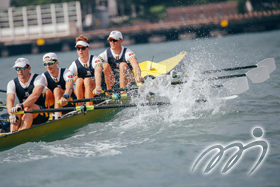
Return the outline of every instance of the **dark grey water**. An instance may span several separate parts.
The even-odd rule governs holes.
[[[191,82],[183,86],[180,93],[177,88],[160,86],[160,94],[168,97],[173,104],[172,106],[147,107],[136,109],[126,109],[117,114],[108,122],[90,124],[80,129],[65,139],[49,142],[36,142],[24,144],[0,153],[0,166],[1,186],[137,186],[279,186],[280,160],[280,78],[279,74],[280,58],[280,31],[256,33],[229,36],[218,38],[191,40],[128,46],[137,54],[139,62],[152,59],[157,62],[175,55],[183,50],[187,52],[187,71],[190,79],[196,79],[198,75],[195,71],[255,64],[266,58],[275,58],[277,69],[270,75],[270,79],[260,84],[254,84],[249,81],[250,89],[234,100],[224,101],[218,101],[214,95],[224,92],[220,90],[213,91],[203,84]],[[210,161],[212,157],[203,158],[198,167],[191,171],[196,160],[203,151],[212,146],[217,145],[225,146],[239,142],[244,145],[261,139],[269,144],[269,148],[265,158],[253,174],[248,175],[258,159],[262,150],[259,146],[244,150],[242,157],[226,174],[222,173],[222,169],[237,149],[228,150],[218,165],[213,168],[210,173],[204,175],[204,169]],[[0,58],[1,68],[0,73],[1,79],[0,88],[5,89],[8,81],[16,76],[16,72],[11,68],[17,56],[5,58]],[[31,60],[33,72],[43,73],[42,58],[43,54],[36,55],[21,55]],[[68,67],[76,57],[76,51],[64,53],[57,53],[62,67]],[[257,138],[252,135],[252,130],[257,127],[262,128],[264,132],[262,138]],[[204,97],[209,100],[205,104],[198,104],[193,101],[199,97]],[[92,54],[98,54],[105,49],[92,50]],[[5,102],[5,94],[0,94],[0,99]],[[226,74],[234,74],[247,71],[227,72]]]

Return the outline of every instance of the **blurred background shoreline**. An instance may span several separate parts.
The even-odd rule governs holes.
[[[169,0],[157,1],[152,1],[144,0],[140,2],[135,0],[97,0],[93,1],[87,0],[76,1],[54,0],[33,1],[11,0],[0,0],[0,56],[4,57],[25,54],[37,54],[51,51],[55,52],[75,50],[74,43],[77,36],[81,34],[86,36],[90,39],[91,47],[95,49],[108,47],[107,38],[111,30],[120,30],[124,36],[124,45],[147,43],[154,43],[177,40],[190,39],[209,37],[218,37],[235,34],[250,32],[257,32],[280,29],[280,2],[277,0],[241,0],[229,1],[223,0],[201,1],[196,0],[181,2]]]

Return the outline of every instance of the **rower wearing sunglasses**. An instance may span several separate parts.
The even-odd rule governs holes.
[[[132,82],[133,78],[132,69],[134,69],[136,76],[135,78],[136,82],[143,82],[143,79],[141,75],[141,70],[138,63],[135,53],[129,49],[122,46],[123,39],[122,32],[116,30],[111,32],[108,38],[109,44],[110,42],[110,48],[106,50],[102,53],[99,56],[103,63],[104,72],[105,76],[105,81],[107,86],[107,90],[112,88],[112,86],[117,87],[118,83],[120,88],[123,88],[127,86]]]
[[[58,68],[58,59],[56,54],[51,52],[46,54],[43,57],[43,64],[45,67],[47,71],[42,74],[42,77],[43,75],[45,81],[45,85],[48,89],[46,91],[46,100],[48,104],[48,107],[61,108],[66,105],[67,105],[68,101],[72,99],[76,99],[76,97],[73,91],[73,87],[74,83],[73,73],[68,69],[64,68]],[[61,112],[55,112],[55,119],[57,119],[61,116]],[[68,104],[71,105],[73,104]]]
[[[25,58],[19,58],[15,61],[15,65],[13,67],[17,71],[18,77],[10,81],[7,86],[7,99],[6,104],[8,113],[10,114],[9,118],[10,122],[10,130],[11,132],[29,128],[33,124],[37,124],[45,122],[48,120],[47,114],[43,113],[44,114],[38,113],[27,113],[19,115],[16,115],[13,113],[23,110],[27,111],[34,110],[44,109],[45,102],[45,98],[43,97],[44,87],[45,89],[44,83],[44,79],[41,75],[35,74],[30,72],[31,68],[29,61]],[[14,105],[15,100],[15,96],[17,96],[19,103]]]
[[[75,87],[75,91],[77,98],[78,99],[91,98],[97,95],[101,94],[102,90],[101,86],[102,78],[102,74],[103,68],[101,60],[96,56],[89,54],[90,47],[88,38],[82,35],[80,35],[80,36],[76,38],[76,45],[75,45],[79,58],[72,62],[72,63],[69,68],[76,77],[74,79],[76,83]],[[91,102],[87,102],[86,105],[90,105],[93,103]],[[83,103],[79,103],[79,105],[81,104]]]

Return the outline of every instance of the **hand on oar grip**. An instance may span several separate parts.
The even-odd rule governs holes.
[[[15,113],[20,111],[24,109],[23,104],[20,104],[10,109],[10,113]]]
[[[16,123],[18,119],[16,115],[12,114],[9,116],[9,122],[13,124],[14,123]]]

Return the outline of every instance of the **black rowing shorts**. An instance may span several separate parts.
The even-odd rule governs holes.
[[[39,113],[39,115],[34,119],[33,120],[33,124],[35,125],[43,123],[47,121],[48,121],[49,117],[47,113]],[[39,109],[44,109],[46,108],[40,105],[37,105],[41,108]]]

